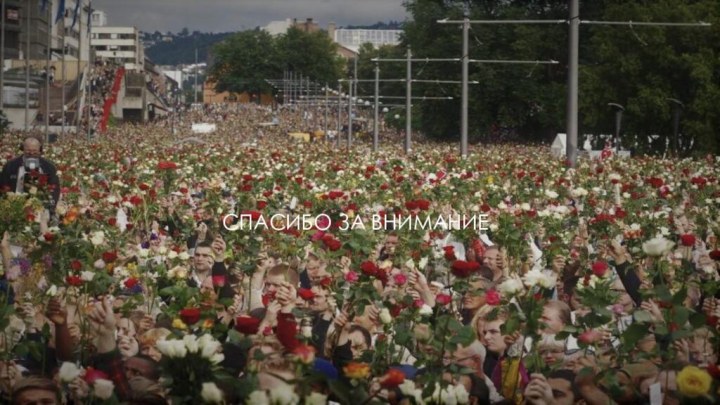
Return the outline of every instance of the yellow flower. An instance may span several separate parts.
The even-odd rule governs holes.
[[[494,180],[494,177],[492,176],[488,176],[486,182],[487,180],[487,184],[493,184]]]
[[[172,324],[173,328],[183,330],[187,329],[187,326],[181,319],[177,318],[173,320]]]
[[[351,379],[363,379],[368,377],[370,373],[370,368],[368,364],[355,362],[351,362],[342,368],[346,376]]]
[[[676,379],[678,391],[685,396],[690,397],[696,397],[708,394],[712,384],[712,377],[706,371],[694,366],[687,366],[681,370]]]

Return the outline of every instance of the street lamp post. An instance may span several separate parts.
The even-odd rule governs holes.
[[[677,99],[670,98],[665,99],[673,104],[673,137],[672,141],[671,146],[673,153],[677,156],[679,153],[679,126],[681,113],[684,107],[683,103]]]
[[[613,141],[613,146],[615,146],[619,152],[620,149],[620,136],[622,116],[625,108],[621,105],[616,103],[608,103],[609,106],[615,108],[615,129]]]

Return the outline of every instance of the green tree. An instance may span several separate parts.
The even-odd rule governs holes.
[[[216,83],[216,89],[220,92],[226,91],[238,93],[246,92],[253,93],[266,93],[272,91],[272,87],[267,83],[266,79],[282,77],[282,62],[272,37],[267,32],[260,30],[238,32],[213,48],[214,62],[209,71],[211,80]]]
[[[324,31],[309,33],[293,27],[276,40],[276,49],[281,61],[281,71],[285,69],[299,73],[317,83],[336,83],[342,73],[342,58],[338,56],[336,44],[332,40]],[[279,78],[282,74],[277,74],[274,78]]]

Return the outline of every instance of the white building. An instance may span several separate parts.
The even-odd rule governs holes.
[[[106,27],[93,27],[92,33],[91,45],[97,58],[103,58],[114,62],[125,67],[126,70],[142,71],[144,62],[144,50],[139,31],[134,27]]]
[[[403,32],[402,30],[383,30],[361,29],[347,29],[341,28],[339,29],[330,29],[328,33],[333,35],[333,40],[344,47],[357,52],[360,46],[366,43],[370,43],[376,48],[385,45],[400,45],[400,37]]]
[[[91,23],[93,27],[104,27],[108,25],[108,20],[107,15],[104,11],[100,10],[95,10],[92,14],[92,18],[91,16],[92,21]]]

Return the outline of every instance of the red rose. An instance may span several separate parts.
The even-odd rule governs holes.
[[[587,330],[578,336],[578,341],[583,344],[588,345],[592,344],[601,340],[602,336],[602,335],[599,331],[593,330]]]
[[[716,249],[709,253],[710,258],[716,261],[720,261],[720,250]]]
[[[454,252],[454,247],[452,246],[446,246],[444,247],[443,247],[445,259],[449,261],[453,261],[457,259]]]
[[[452,264],[451,268],[452,274],[459,278],[467,278],[473,273],[480,269],[479,263],[475,262],[469,262],[461,260],[455,260]]]
[[[235,329],[239,332],[246,335],[252,335],[258,332],[261,321],[257,318],[246,316],[240,316],[235,319]]]
[[[272,291],[262,295],[262,300],[263,306],[267,307],[269,304],[271,302],[275,300],[276,292],[274,291]]]
[[[137,285],[139,282],[140,281],[136,278],[132,277],[130,278],[128,278],[124,283],[125,288],[130,289]]]
[[[415,201],[408,201],[405,204],[405,206],[408,210],[413,211],[411,210],[416,210],[419,208],[417,202]]]
[[[431,202],[428,200],[422,199],[420,199],[416,201],[416,203],[419,209],[423,211],[427,211],[429,209]]]
[[[78,260],[72,260],[70,263],[71,270],[78,271],[82,269],[82,263]]]
[[[715,364],[709,364],[707,367],[707,372],[715,379],[720,379],[720,368]]]
[[[115,227],[117,223],[117,219],[113,217],[107,220],[108,225]]]
[[[257,201],[256,206],[257,209],[260,210],[264,209],[267,205],[267,203],[268,202],[260,200],[262,201]]]
[[[396,285],[400,286],[404,285],[407,281],[407,276],[404,274],[400,273],[393,275],[393,279]]]
[[[380,383],[381,386],[388,389],[392,389],[397,387],[404,382],[405,378],[405,374],[401,371],[397,369],[389,369],[385,375],[381,378]]]
[[[328,276],[329,277],[324,277],[318,284],[324,287],[330,287],[332,283],[332,278]]]
[[[305,288],[301,288],[299,289],[298,290],[298,296],[300,296],[303,300],[308,301],[314,298],[315,296],[314,292],[310,289]]]
[[[452,301],[452,297],[450,295],[441,293],[441,294],[436,295],[435,299],[437,304],[443,305],[443,306],[448,304]]]
[[[70,275],[66,277],[66,282],[71,286],[80,286],[83,284],[83,280],[79,276],[75,275]]]
[[[117,258],[118,257],[116,252],[112,251],[110,251],[102,253],[102,258],[105,263],[110,263],[114,262]]]
[[[681,243],[683,246],[690,247],[694,246],[695,244],[696,239],[694,235],[690,234],[682,234],[680,240],[681,238]]]
[[[500,305],[501,299],[500,295],[496,290],[492,289],[485,292],[486,303],[492,306]]]
[[[308,345],[300,345],[295,348],[292,353],[297,360],[302,363],[307,365],[312,364],[315,358],[315,347]]]
[[[141,183],[139,186],[140,190],[145,191],[149,190],[150,188],[150,186],[149,185],[145,183]]]
[[[598,260],[599,261],[595,261],[592,265],[592,272],[598,277],[603,277],[606,273],[608,269],[608,266],[606,262]]]
[[[98,379],[102,379],[109,380],[110,378],[106,373],[100,370],[95,369],[91,367],[88,367],[83,378],[85,382],[91,385]]]
[[[56,235],[50,232],[47,232],[43,234],[43,237],[46,242],[51,242],[54,240],[55,236]]]
[[[375,276],[379,273],[379,268],[371,261],[365,261],[360,264],[361,271],[365,274],[369,276]]]
[[[253,221],[254,222],[258,220],[262,215],[260,212],[252,210],[246,210],[241,212],[241,217],[245,217],[249,216],[252,222]]]
[[[160,170],[172,170],[177,169],[177,164],[173,162],[169,161],[160,161],[159,163],[158,161],[157,169]]]
[[[221,288],[225,286],[226,282],[226,276],[224,275],[213,275],[212,278],[213,286],[219,288]]]
[[[184,323],[188,325],[192,325],[196,323],[200,320],[200,308],[184,308],[179,313],[180,317]]]

